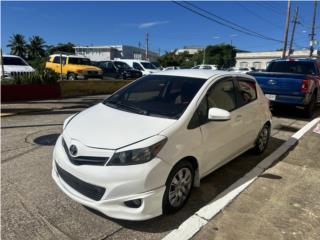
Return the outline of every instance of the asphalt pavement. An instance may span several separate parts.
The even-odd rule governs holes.
[[[58,189],[51,178],[51,166],[53,146],[62,129],[63,120],[72,114],[82,110],[102,100],[106,97],[101,95],[58,100],[42,101],[32,101],[21,103],[2,104],[2,111],[19,114],[1,118],[1,172],[2,176],[1,189],[1,211],[2,228],[1,235],[2,239],[160,239],[177,227],[185,220],[256,165],[279,146],[306,123],[311,119],[300,118],[301,113],[294,109],[284,109],[274,115],[272,134],[269,147],[263,155],[257,156],[248,151],[228,164],[203,179],[200,188],[195,188],[186,206],[180,211],[173,215],[159,217],[151,220],[140,222],[123,221],[112,219],[77,203],[70,199]],[[315,116],[320,116],[319,107]]]

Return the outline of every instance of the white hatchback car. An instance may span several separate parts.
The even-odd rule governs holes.
[[[74,200],[114,218],[133,220],[145,220],[180,209],[186,202],[193,186],[199,186],[202,178],[249,149],[254,148],[259,154],[265,150],[270,135],[271,119],[268,102],[254,78],[246,75],[219,71],[193,70],[177,70],[173,71],[165,71],[143,77],[122,88],[103,102],[65,120],[63,131],[54,148],[52,176],[61,190]]]

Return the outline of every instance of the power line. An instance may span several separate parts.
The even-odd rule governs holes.
[[[172,2],[192,12],[209,20],[234,30],[245,34],[251,36],[267,40],[278,42],[282,42],[283,41],[279,40],[268,37],[256,32],[249,29],[243,27],[230,21],[220,17],[214,14],[194,5],[190,3],[186,3],[193,6],[193,8],[191,8],[179,2],[175,1]],[[199,12],[199,10],[206,13],[206,14]],[[219,20],[215,19],[217,18],[221,20]],[[197,10],[194,9],[196,8]],[[207,16],[210,15],[212,16]]]
[[[283,26],[281,26],[272,22],[260,15],[259,15],[255,12],[250,9],[241,3],[240,2],[236,2],[237,4],[248,12],[252,15],[269,24],[275,25],[280,29],[282,30],[283,28]]]

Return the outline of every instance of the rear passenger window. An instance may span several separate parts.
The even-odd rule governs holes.
[[[59,63],[60,65],[60,58],[61,57],[57,56],[55,57],[54,58],[53,63]]]
[[[238,103],[239,107],[243,106],[257,99],[256,83],[253,81],[252,81],[245,79],[238,79],[239,87],[238,91],[237,89]]]

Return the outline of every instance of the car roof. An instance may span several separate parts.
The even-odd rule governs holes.
[[[62,54],[61,56],[63,57],[70,57],[83,58],[88,59],[88,57],[86,57],[79,55],[74,55]],[[53,54],[49,56],[52,57],[60,56],[60,55],[61,54]]]
[[[12,55],[3,54],[2,56],[4,57],[8,57],[21,58],[20,56]]]
[[[293,61],[308,62],[319,62],[319,60],[318,59],[306,58],[283,58],[285,59],[278,58],[280,59],[275,59],[271,61],[274,62],[284,62]]]
[[[180,69],[178,70],[171,70],[163,71],[152,73],[152,75],[158,75],[175,76],[188,77],[204,79],[208,79],[214,76],[216,77],[219,76],[225,76],[230,75],[228,76],[240,75],[233,72],[226,71],[212,70],[191,69]],[[250,76],[247,77],[251,78]]]

